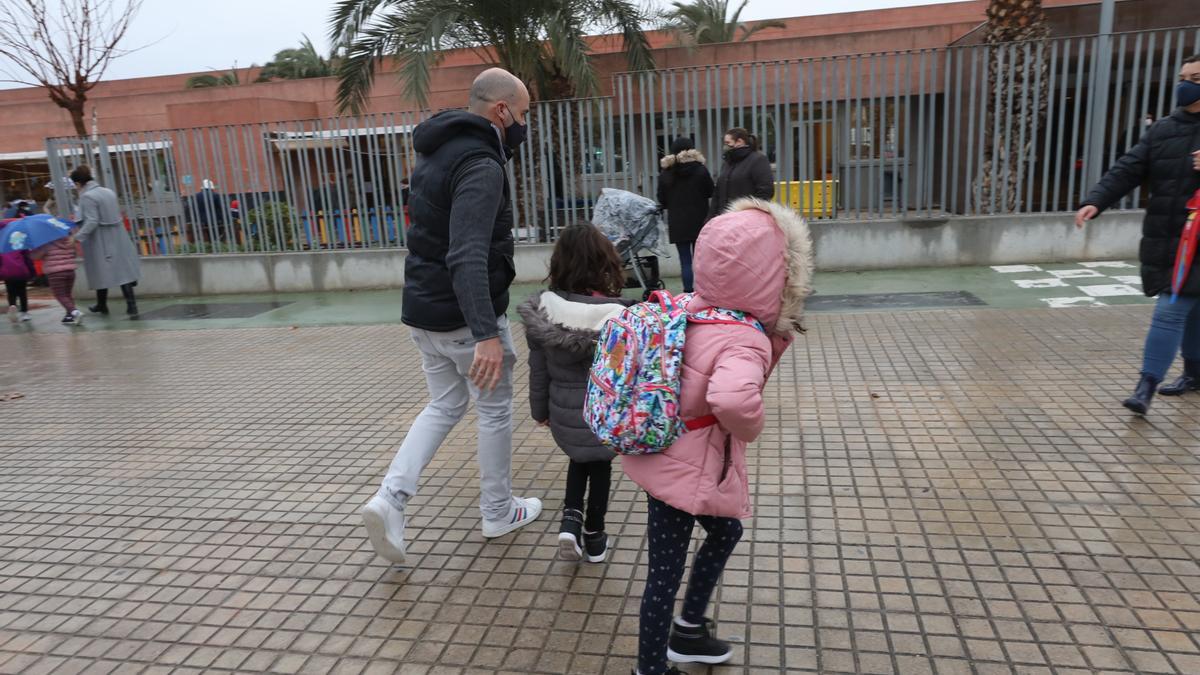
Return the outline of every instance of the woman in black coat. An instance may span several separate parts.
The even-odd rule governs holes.
[[[672,153],[662,159],[657,194],[658,203],[667,210],[670,242],[676,246],[679,253],[683,279],[684,292],[690,293],[693,289],[692,255],[695,243],[707,219],[710,199],[714,190],[714,182],[705,164],[705,158],[695,147],[693,141],[686,136],[674,139],[670,149]]]
[[[724,164],[717,180],[709,212],[710,219],[724,213],[730,204],[742,198],[751,197],[767,200],[773,199],[775,178],[769,160],[758,148],[758,139],[743,128],[733,128],[724,135]]]
[[[1145,345],[1141,377],[1133,395],[1124,402],[1125,407],[1140,415],[1147,412],[1156,388],[1163,380],[1181,346],[1184,359],[1184,373],[1175,382],[1158,390],[1163,395],[1178,395],[1200,389],[1200,269],[1193,263],[1177,298],[1172,302],[1172,273],[1182,231],[1189,213],[1187,203],[1200,188],[1200,54],[1186,60],[1181,70],[1177,94],[1178,108],[1169,116],[1153,124],[1134,147],[1114,165],[1091,191],[1076,216],[1076,226],[1082,228],[1085,223],[1117,203],[1145,180],[1149,180],[1149,198],[1139,250],[1143,291],[1148,296],[1158,298]]]

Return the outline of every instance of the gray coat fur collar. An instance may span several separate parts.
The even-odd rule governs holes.
[[[523,320],[527,337],[545,348],[555,348],[577,353],[592,353],[600,331],[606,321],[616,316],[627,307],[627,302],[618,299],[593,297],[545,291],[529,298],[517,308]]]

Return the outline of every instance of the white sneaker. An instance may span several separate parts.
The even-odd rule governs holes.
[[[18,308],[13,305],[8,306],[7,314],[10,322],[15,323],[19,322],[19,315]]]
[[[84,314],[80,310],[76,309],[71,312],[71,315],[74,320],[74,325],[78,326],[83,324]]]
[[[368,537],[376,553],[381,557],[393,563],[403,563],[406,558],[404,535],[405,518],[402,510],[397,509],[381,495],[376,494],[360,511]]]
[[[19,315],[19,320],[22,322],[29,322],[33,319],[30,314],[26,312],[21,312]]]
[[[542,502],[536,498],[523,499],[514,497],[510,512],[506,518],[498,520],[483,520],[482,533],[485,538],[494,538],[502,536],[522,527],[537,519],[542,510]]]

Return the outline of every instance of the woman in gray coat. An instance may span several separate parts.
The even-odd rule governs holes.
[[[82,244],[85,267],[89,288],[97,291],[97,304],[89,308],[92,313],[108,314],[108,289],[119,286],[126,301],[128,315],[135,318],[138,314],[134,288],[140,276],[140,262],[133,242],[124,228],[116,194],[111,190],[96,183],[88,166],[79,166],[69,176],[79,192],[79,229],[73,238]]]
[[[530,401],[533,420],[550,428],[555,441],[570,459],[559,544],[561,559],[603,562],[609,546],[604,520],[607,508],[614,452],[601,444],[582,417],[590,369],[599,332],[606,320],[622,312],[630,303],[619,299],[625,278],[621,259],[612,244],[593,226],[584,223],[563,229],[551,259],[550,290],[535,295],[519,306],[530,351]],[[586,517],[584,511],[585,491],[587,495]]]

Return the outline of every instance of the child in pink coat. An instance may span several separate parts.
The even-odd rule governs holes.
[[[37,248],[30,253],[33,258],[42,260],[43,272],[56,299],[65,310],[67,315],[60,322],[65,325],[81,326],[83,319],[82,312],[77,309],[73,297],[73,290],[76,274],[76,245],[73,238],[64,238]]]
[[[648,576],[641,602],[638,675],[657,675],[681,672],[668,666],[668,659],[681,663],[721,664],[733,657],[731,645],[714,637],[712,622],[704,616],[715,586],[742,533],[741,519],[751,515],[746,457],[746,446],[757,438],[766,424],[762,389],[799,326],[804,301],[809,293],[812,273],[811,243],[807,225],[794,211],[751,198],[734,203],[729,212],[710,221],[701,232],[694,252],[695,294],[688,308],[692,312],[714,307],[745,312],[762,322],[767,334],[744,325],[694,324],[688,326],[682,370],[681,403],[684,420],[715,416],[718,424],[686,433],[662,453],[622,457],[624,472],[648,493]],[[674,602],[683,574],[693,526],[698,519],[707,535],[694,560],[682,612],[673,619]]]

